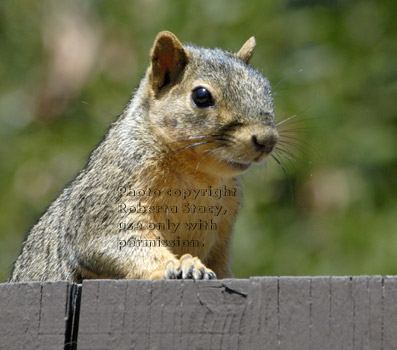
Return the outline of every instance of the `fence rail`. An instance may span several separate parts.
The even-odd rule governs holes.
[[[360,276],[356,277],[255,277],[248,279],[234,279],[206,281],[88,280],[79,285],[62,282],[0,283],[0,349],[96,349],[143,349],[201,349],[209,350],[230,349],[306,350],[363,349],[388,350],[397,349],[397,276]]]

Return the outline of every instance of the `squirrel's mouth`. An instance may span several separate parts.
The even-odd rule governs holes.
[[[251,167],[252,163],[253,162],[242,163],[244,162],[237,162],[229,160],[225,162],[229,165],[228,166],[238,171],[244,172],[245,171]],[[255,164],[259,164],[263,162],[268,156],[270,153],[271,152],[267,153],[264,153],[256,157],[253,161]]]

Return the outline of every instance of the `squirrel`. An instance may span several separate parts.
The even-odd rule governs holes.
[[[184,44],[170,31],[162,31],[157,35],[150,53],[150,64],[136,91],[120,116],[111,126],[103,139],[90,155],[84,168],[53,202],[25,237],[20,254],[11,272],[8,282],[28,281],[65,280],[76,283],[89,278],[134,279],[219,279],[232,277],[230,266],[230,247],[233,227],[241,202],[241,190],[238,177],[254,164],[262,163],[275,147],[279,136],[275,122],[274,108],[269,81],[249,64],[256,43],[254,37],[249,38],[237,53],[199,47],[191,44]]]

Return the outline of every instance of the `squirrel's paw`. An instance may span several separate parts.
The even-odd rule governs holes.
[[[203,264],[199,258],[193,257],[189,254],[185,254],[177,261],[169,261],[166,265],[164,272],[164,279],[184,279],[203,280],[216,279],[216,274],[212,270],[208,268]]]

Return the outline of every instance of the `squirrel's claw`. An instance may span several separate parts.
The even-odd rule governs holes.
[[[200,259],[196,257],[194,258],[189,254],[184,254],[178,262],[173,261],[169,261],[166,265],[164,272],[164,279],[182,279],[205,280],[216,279],[216,274],[202,263]]]

